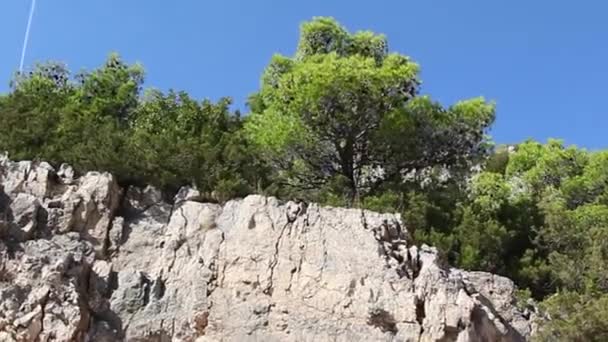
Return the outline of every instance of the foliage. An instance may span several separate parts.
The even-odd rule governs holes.
[[[194,184],[210,198],[225,199],[237,196],[242,196],[254,190],[256,179],[255,160],[247,152],[247,147],[240,129],[242,124],[240,117],[230,114],[228,107],[231,101],[225,97],[215,104],[207,100],[200,102],[195,101],[184,92],[164,94],[158,91],[150,91],[133,117],[131,142],[134,158],[140,162],[138,174],[146,182],[156,181],[161,186],[175,188],[181,185]]]
[[[24,159],[46,157],[55,160],[58,156],[50,154],[49,145],[55,143],[56,137],[53,133],[57,130],[63,108],[67,105],[74,92],[74,88],[68,81],[69,73],[63,65],[56,63],[51,63],[44,65],[37,65],[28,75],[17,75],[11,84],[11,93],[0,98],[0,150],[9,151],[13,158]]]
[[[574,292],[561,292],[545,300],[544,307],[551,316],[551,321],[542,327],[539,335],[535,340],[542,341],[573,341],[580,342],[595,341],[599,342],[608,340],[608,295],[604,294],[597,296],[592,296],[584,295]]]
[[[559,140],[551,140],[545,145],[530,140],[521,144],[506,159],[506,166],[484,171],[472,177],[468,183],[465,200],[460,201],[456,211],[460,213],[453,230],[432,239],[440,241],[450,238],[456,241],[446,250],[461,267],[495,272],[509,276],[538,299],[547,298],[543,306],[552,318],[542,336],[546,340],[571,340],[576,341],[605,340],[608,286],[608,204],[605,199],[608,188],[608,155],[607,151],[589,152],[573,147],[566,147]]]
[[[222,99],[217,104],[207,100],[200,102],[191,99],[186,93],[170,91],[166,94],[156,91],[149,91],[147,96],[141,97],[144,74],[141,66],[126,64],[113,53],[101,67],[90,72],[83,72],[73,77],[62,64],[51,63],[38,65],[28,74],[18,75],[12,83],[11,93],[0,97],[0,132],[0,150],[8,151],[13,159],[43,159],[56,164],[67,162],[82,171],[90,170],[111,171],[119,177],[120,181],[129,184],[151,183],[174,192],[180,185],[193,184],[206,194],[209,199],[220,200],[244,195],[265,186],[265,169],[250,151],[241,128],[243,119],[229,111],[230,99]]]
[[[371,195],[383,182],[399,179],[404,173],[436,165],[450,166],[466,161],[483,152],[485,131],[494,119],[494,107],[481,98],[460,102],[449,108],[444,108],[427,97],[418,97],[418,65],[405,56],[389,52],[386,37],[365,31],[351,34],[331,18],[316,18],[302,25],[298,50],[293,58],[275,55],[263,74],[261,90],[250,99],[252,111],[251,118],[246,125],[248,135],[270,163],[281,171],[280,176],[287,185],[306,192],[309,198],[318,199],[324,196],[322,190],[338,179],[346,183],[342,194],[334,194],[350,203],[363,200],[364,196]]]

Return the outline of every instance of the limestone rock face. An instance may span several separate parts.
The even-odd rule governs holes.
[[[201,203],[202,198],[193,188],[182,189],[172,205],[154,187],[121,189],[111,174],[89,173],[79,177],[65,164],[57,172],[47,163],[13,162],[0,157],[0,341],[526,341],[536,332],[536,314],[533,309],[521,310],[515,304],[515,286],[509,279],[487,273],[456,270],[441,263],[434,247],[411,245],[407,230],[398,216],[353,209],[338,209],[252,196],[222,204]]]

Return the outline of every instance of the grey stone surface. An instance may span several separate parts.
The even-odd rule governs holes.
[[[515,286],[509,279],[482,272],[467,272],[442,265],[433,247],[411,245],[406,228],[398,216],[353,209],[330,208],[252,196],[221,205],[204,203],[194,189],[183,188],[173,205],[163,201],[161,192],[152,187],[121,190],[111,174],[90,172],[78,178],[65,164],[58,173],[47,163],[15,162],[0,157],[0,341],[445,341],[527,341],[536,331],[535,310],[519,310],[514,301]]]

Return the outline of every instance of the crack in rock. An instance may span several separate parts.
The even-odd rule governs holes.
[[[273,292],[273,284],[274,272],[275,268],[278,263],[279,249],[281,241],[283,237],[285,230],[293,223],[288,221],[282,228],[276,241],[274,245],[274,253],[270,262],[269,266],[269,270],[270,274],[268,278],[268,283],[267,287],[262,292],[267,295],[272,296]]]

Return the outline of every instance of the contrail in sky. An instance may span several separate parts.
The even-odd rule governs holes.
[[[30,30],[36,3],[36,0],[32,0],[29,16],[26,29],[23,45],[20,63],[19,72],[22,73],[23,71],[24,62],[28,43],[29,39]]]

